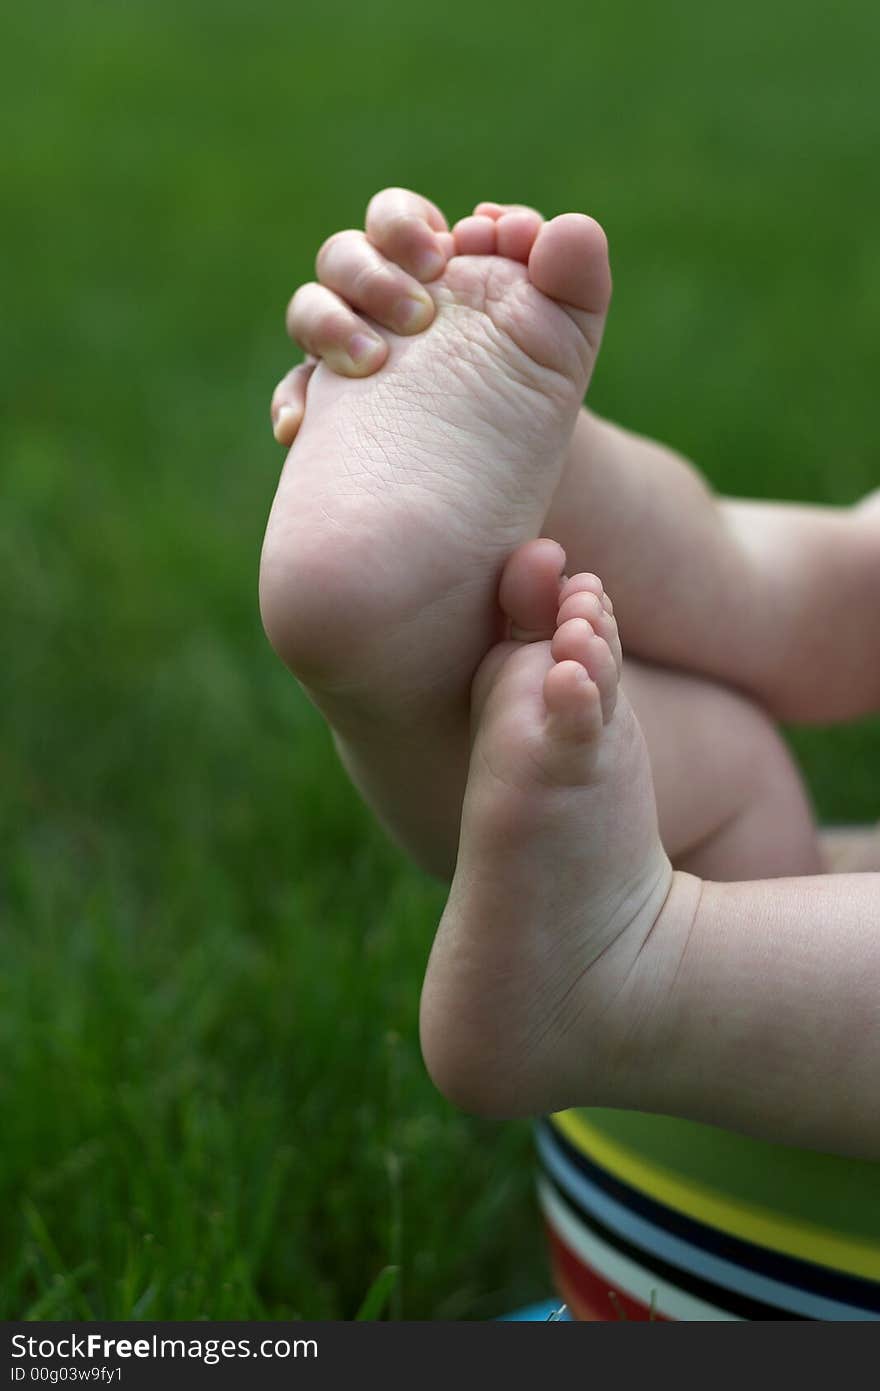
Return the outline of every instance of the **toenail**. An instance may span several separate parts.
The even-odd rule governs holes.
[[[379,339],[370,335],[362,333],[354,333],[348,343],[348,354],[352,362],[357,366],[361,365],[380,350],[382,345]]]
[[[272,423],[273,433],[277,441],[280,443],[284,442],[285,431],[290,421],[297,413],[294,408],[288,405],[282,405],[274,412]]]
[[[399,332],[405,334],[414,333],[425,327],[433,316],[433,303],[429,297],[419,298],[412,296],[407,296],[397,301],[394,307],[393,318],[395,326]]]

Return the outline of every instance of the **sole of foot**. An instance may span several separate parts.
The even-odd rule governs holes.
[[[611,288],[606,242],[600,226],[588,217],[569,213],[538,227],[525,263],[494,254],[455,256],[429,288],[438,309],[430,329],[414,337],[391,337],[388,362],[372,377],[346,381],[319,365],[310,382],[305,419],[284,467],[268,524],[261,563],[260,596],[265,629],[281,657],[305,683],[318,690],[334,688],[385,698],[391,692],[467,688],[479,661],[497,634],[495,596],[503,559],[522,541],[537,534],[563,465],[565,451],[598,351]]]

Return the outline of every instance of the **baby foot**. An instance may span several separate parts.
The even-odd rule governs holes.
[[[456,228],[455,255],[428,288],[437,313],[429,330],[414,337],[389,334],[389,360],[375,376],[345,381],[320,364],[308,380],[308,410],[284,470],[268,524],[261,567],[261,606],[268,634],[285,661],[316,692],[343,687],[385,707],[389,700],[409,707],[425,690],[464,699],[477,664],[497,635],[494,599],[502,558],[539,528],[559,477],[566,447],[598,351],[611,285],[602,229],[588,217],[569,214],[542,225],[539,218],[469,218]],[[416,211],[398,202],[399,221],[412,226]]]
[[[641,1009],[634,1000],[639,952],[663,908],[674,876],[659,839],[650,766],[640,728],[620,687],[620,648],[611,604],[595,576],[578,576],[564,583],[548,634],[535,640],[503,642],[487,655],[474,684],[474,736],[456,873],[427,969],[421,1004],[421,1037],[426,1064],[439,1089],[463,1108],[493,1115],[536,1114],[577,1104],[621,1103],[613,1072],[632,1056]],[[527,553],[513,555],[502,580],[501,598],[514,632],[535,629]]]

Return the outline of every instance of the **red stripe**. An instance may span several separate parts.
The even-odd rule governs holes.
[[[562,1240],[549,1225],[545,1223],[550,1246],[551,1261],[555,1282],[570,1311],[578,1321],[675,1321],[652,1310],[650,1306],[635,1298],[582,1261]]]

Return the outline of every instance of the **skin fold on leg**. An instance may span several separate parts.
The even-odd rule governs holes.
[[[631,1020],[651,1018],[650,1027],[641,1035],[636,1025],[628,1035],[627,1047],[638,1052],[638,1066],[627,1070],[615,1104],[703,1121],[770,1140],[874,1160],[880,1159],[880,1014],[880,873],[867,873],[721,884],[679,875],[632,978]]]

